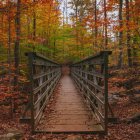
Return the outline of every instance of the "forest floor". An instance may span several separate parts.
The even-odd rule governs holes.
[[[132,70],[124,69],[122,70],[111,70],[110,73],[111,76],[109,80],[109,101],[112,109],[115,115],[118,119],[118,123],[109,123],[108,130],[108,135],[104,136],[94,135],[71,135],[61,134],[57,135],[51,134],[43,134],[31,135],[30,131],[30,127],[26,124],[23,124],[19,123],[19,119],[21,116],[21,108],[17,109],[16,114],[15,112],[11,118],[10,111],[10,107],[1,105],[0,108],[0,135],[6,134],[10,132],[21,132],[21,134],[23,134],[22,140],[139,140],[140,138],[140,119],[139,119],[135,117],[140,117],[140,96],[139,98],[140,92],[140,82],[138,77],[137,74],[139,75],[140,70]],[[59,94],[58,89],[60,87],[57,87],[54,94],[48,107],[55,102],[55,98],[56,94]],[[2,140],[1,137],[0,140]],[[133,85],[131,84],[134,83]]]

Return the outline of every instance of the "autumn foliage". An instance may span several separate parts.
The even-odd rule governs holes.
[[[140,46],[140,0],[0,0],[0,106],[9,106],[11,114],[22,110],[22,105],[28,102],[27,96],[29,91],[28,86],[29,82],[28,77],[28,67],[27,69],[28,60],[24,53],[31,51],[40,53],[44,55],[48,58],[52,59],[60,63],[69,64],[75,62],[104,50],[108,50],[112,51],[109,65],[112,71],[109,73],[113,75],[110,79],[109,84],[110,88],[113,92],[119,90],[127,93],[136,92],[135,86],[139,83]],[[125,97],[118,102],[119,110],[125,100],[128,103],[132,98],[129,96],[127,98],[125,93]],[[129,111],[123,111],[123,115],[120,111],[116,111],[120,114],[126,117]],[[136,106],[136,112],[138,109],[137,103],[131,107],[130,113]],[[122,124],[117,126],[123,128],[125,127]],[[119,139],[117,134],[114,138]],[[114,110],[118,110],[116,106]],[[128,109],[128,106],[123,108]]]

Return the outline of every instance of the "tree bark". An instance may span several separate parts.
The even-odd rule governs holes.
[[[119,30],[120,28],[119,35],[119,50],[118,63],[118,68],[121,68],[122,66],[122,54],[123,56],[122,47],[123,33],[122,29],[123,25],[123,23],[122,19],[123,21],[122,14],[123,0],[119,0]]]
[[[130,11],[129,4],[129,0],[126,0],[126,20],[127,34],[127,48],[128,62],[128,66],[131,67],[132,65],[132,57],[131,50],[130,39],[131,39],[129,25],[130,20],[130,16],[129,9]]]
[[[95,19],[95,47],[97,47],[97,37],[98,33],[97,20],[97,0],[95,0],[95,4],[94,2],[95,6],[94,4],[95,11],[95,15],[94,13]]]
[[[18,82],[19,68],[19,60],[20,62],[19,58],[19,54],[20,40],[20,12],[21,0],[17,0],[17,2],[16,14],[15,21],[16,35],[15,46],[14,50],[15,64],[15,72],[14,81],[14,85],[17,86]]]
[[[106,4],[106,0],[104,0],[104,20],[105,24],[104,22],[105,26],[104,25],[105,29],[105,35],[104,33],[105,39],[105,47],[104,45],[105,51],[107,49],[108,41],[108,37],[107,33],[108,35],[107,30],[107,13]]]
[[[33,15],[33,39],[35,42],[36,34],[36,15],[35,10],[34,8]],[[35,3],[35,0],[34,1]]]
[[[8,58],[9,70],[9,74],[10,76],[11,70],[10,72],[11,66],[11,21],[10,14],[11,6],[9,2],[8,5],[9,3],[8,16]],[[9,77],[9,78],[10,78],[11,77]],[[10,80],[9,79],[9,81],[10,81]]]
[[[35,0],[33,0],[34,5],[33,14],[33,41],[35,41],[36,37],[36,19],[35,6]],[[35,51],[35,46],[33,46],[33,51]]]

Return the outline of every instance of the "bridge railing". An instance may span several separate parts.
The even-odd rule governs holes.
[[[40,120],[46,105],[47,104],[52,93],[61,76],[61,66],[58,64],[48,59],[41,55],[36,53],[31,52],[26,54],[28,57],[28,64],[29,74],[30,84],[29,103],[26,108],[21,119],[21,120],[26,122],[27,120],[30,124],[31,123],[32,132],[34,132]]]
[[[101,125],[104,132],[107,133],[108,117],[108,58],[111,53],[110,51],[103,51],[98,54],[98,55],[90,57],[74,64],[72,65],[71,66],[71,75],[76,83],[77,86],[80,91],[85,99],[85,100],[92,110],[93,112],[96,116],[98,120]]]

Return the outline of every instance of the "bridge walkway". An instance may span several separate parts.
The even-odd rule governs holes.
[[[71,78],[69,74],[69,73],[66,72],[61,78],[57,87],[58,89],[57,88],[58,93],[54,95],[56,96],[55,101],[53,104],[50,112],[48,114],[48,111],[46,110],[38,128],[38,129],[43,130],[50,132],[92,132],[101,131],[101,129],[102,129],[100,125],[91,111],[92,110],[88,107],[80,93],[77,89],[74,82]]]

